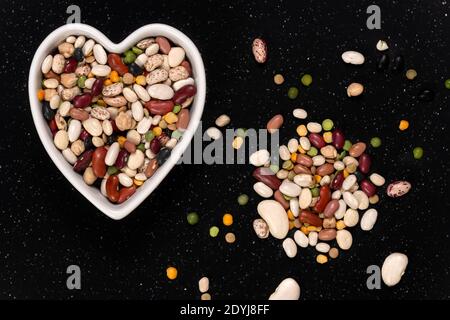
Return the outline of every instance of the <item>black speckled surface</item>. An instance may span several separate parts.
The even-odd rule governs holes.
[[[67,182],[51,162],[39,140],[29,110],[27,87],[28,68],[35,50],[48,33],[65,22],[68,1],[9,1],[1,6],[1,72],[3,77],[0,158],[1,185],[0,238],[0,298],[89,299],[199,299],[197,282],[204,274],[210,278],[210,292],[214,299],[266,299],[283,278],[291,276],[301,283],[303,299],[450,299],[449,258],[449,148],[450,92],[442,84],[450,75],[450,56],[448,34],[450,27],[450,5],[449,1],[378,1],[382,15],[382,29],[373,31],[365,28],[367,1],[279,1],[128,1],[123,6],[93,0],[82,4],[82,21],[99,29],[117,42],[142,25],[154,22],[171,24],[190,36],[202,53],[207,71],[208,93],[203,119],[205,127],[213,124],[218,114],[227,113],[232,117],[231,127],[263,127],[270,116],[280,112],[285,115],[284,137],[294,136],[296,124],[290,110],[301,105],[309,112],[309,120],[333,119],[349,138],[367,141],[376,134],[383,139],[383,147],[370,151],[374,158],[374,168],[390,181],[403,178],[412,182],[413,190],[403,199],[381,199],[378,223],[370,233],[354,230],[354,246],[336,260],[320,267],[316,262],[314,249],[300,249],[296,259],[287,259],[277,239],[258,240],[251,227],[259,198],[252,190],[251,167],[247,165],[178,165],[161,185],[136,211],[123,221],[112,221],[99,212]],[[370,291],[366,287],[366,268],[373,264],[381,265],[385,257],[393,251],[405,252],[409,258],[408,268],[399,286]],[[406,66],[417,69],[418,77],[412,82],[390,72],[375,72],[375,62],[378,56],[375,45],[380,38],[387,39],[391,56],[401,52],[406,57]],[[237,242],[231,246],[224,242],[224,226],[218,238],[211,239],[207,233],[211,225],[219,225],[224,212],[234,213],[235,223],[228,229],[236,234]],[[263,36],[268,42],[271,57],[263,67],[255,65],[249,45],[255,36]],[[65,269],[71,264],[80,265],[82,273],[82,290],[67,291]],[[297,101],[287,100],[286,91],[290,85],[298,85],[300,72],[313,74],[314,82],[310,88],[301,88]],[[368,61],[361,67],[345,65],[339,57],[343,51],[355,49],[364,53]],[[351,81],[363,82],[367,90],[361,98],[347,99],[344,87]],[[420,103],[413,97],[424,84],[436,91],[436,99],[430,103]],[[193,228],[186,223],[185,214],[193,209],[201,215],[201,222]],[[166,280],[165,270],[170,264],[177,267],[180,275],[176,281]],[[419,161],[412,159],[411,150],[416,145],[424,146],[425,158]],[[235,199],[243,191],[252,198],[247,206],[239,207]],[[274,86],[272,78],[279,71],[287,78],[284,86]],[[410,120],[411,128],[401,133],[397,128],[401,118]]]

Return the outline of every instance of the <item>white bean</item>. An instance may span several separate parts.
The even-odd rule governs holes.
[[[318,233],[314,231],[313,231],[311,232],[310,232],[308,236],[309,244],[311,246],[316,246],[318,241]]]
[[[68,137],[70,142],[73,142],[77,140],[81,134],[82,126],[80,121],[75,119],[72,119],[69,124],[68,131]]]
[[[309,132],[314,133],[320,133],[322,131],[322,127],[320,123],[314,122],[310,122],[307,124],[307,128]]]
[[[127,187],[131,187],[133,185],[133,181],[129,176],[124,173],[119,173],[118,176],[119,182],[122,186]]]
[[[93,48],[93,52],[95,59],[99,64],[103,65],[107,63],[107,55],[103,47],[99,44],[95,44]]]
[[[381,271],[382,275],[383,282],[388,286],[393,286],[399,283],[405,271],[408,264],[408,258],[405,254],[396,252],[391,254],[384,260]]]
[[[352,236],[350,232],[344,229],[337,231],[336,240],[339,247],[343,250],[349,250],[352,245],[353,240]]]
[[[298,245],[303,248],[304,248],[308,247],[309,243],[309,239],[308,238],[302,231],[298,230],[294,233],[294,239],[297,244]]]
[[[221,138],[222,136],[222,134],[220,130],[215,127],[211,127],[206,130],[206,135],[213,140],[217,140]]]
[[[293,239],[291,238],[287,238],[283,241],[282,245],[285,252],[288,257],[291,258],[295,257],[297,253],[297,247]]]
[[[316,247],[315,247],[318,252],[325,253],[329,252],[330,248],[330,245],[324,242],[321,242],[317,244]]]
[[[359,204],[358,200],[354,197],[352,193],[348,191],[345,191],[343,194],[343,198],[345,202],[349,207],[353,209],[357,209],[359,205]]]
[[[116,161],[120,150],[120,146],[118,142],[114,142],[109,148],[105,157],[105,164],[108,166],[112,166],[114,165]]]
[[[295,118],[302,119],[306,119],[307,117],[307,111],[303,110],[305,109],[298,108],[293,110],[293,115]]]
[[[367,231],[373,230],[372,229],[377,220],[378,213],[376,209],[370,208],[372,209],[368,209],[363,215],[361,219],[360,225],[362,230]]]
[[[266,149],[262,149],[260,150],[259,150],[250,155],[249,160],[249,161],[252,165],[257,166],[257,167],[262,166],[268,162],[270,158],[270,154]]]
[[[256,182],[253,186],[254,191],[259,195],[264,198],[270,198],[273,194],[273,190],[265,184],[262,182]]]
[[[365,60],[364,56],[360,53],[356,51],[347,51],[342,54],[342,60],[346,63],[357,65],[363,64]]]
[[[344,215],[344,220],[343,218],[344,224],[348,227],[352,227],[356,226],[359,220],[359,216],[358,211],[350,208],[348,209],[347,209]]]

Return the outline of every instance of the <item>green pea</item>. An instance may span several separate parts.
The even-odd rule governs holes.
[[[113,166],[109,166],[111,167],[108,167],[107,173],[111,176],[116,174],[119,171],[117,167]]]
[[[187,221],[190,225],[194,225],[198,223],[199,221],[199,217],[197,213],[195,212],[191,212],[189,213],[188,213],[186,217]]]
[[[285,200],[289,201],[293,198],[289,196],[283,194],[283,198],[284,196]]]
[[[137,148],[138,149],[142,151],[143,152],[145,152],[145,145],[146,144],[142,143],[138,145]]]
[[[333,121],[330,119],[325,119],[322,123],[322,127],[324,131],[329,131],[333,129],[334,125]]]
[[[310,86],[312,82],[312,76],[309,74],[304,74],[301,78],[301,83],[305,86]]]
[[[338,158],[338,160],[340,160],[344,159],[347,155],[347,150],[346,152],[345,150],[341,152]]]
[[[183,133],[178,130],[176,130],[172,132],[171,137],[172,138],[174,138],[178,140],[182,137]]]
[[[181,105],[175,105],[173,109],[173,113],[177,114],[178,113],[181,111]]]
[[[370,143],[372,147],[377,148],[381,146],[382,142],[380,138],[378,137],[373,137],[370,141]]]
[[[297,98],[299,92],[298,88],[294,87],[290,87],[288,90],[288,97],[293,100]]]
[[[421,159],[423,156],[424,152],[422,147],[415,147],[413,150],[413,155],[415,159]]]
[[[247,204],[249,200],[249,199],[248,195],[244,194],[241,194],[237,199],[239,205],[243,206]]]
[[[350,140],[345,140],[344,147],[343,145],[343,150],[348,151],[349,151],[352,146],[352,144]]]
[[[134,47],[130,50],[133,50],[131,51],[137,55],[139,55],[143,53],[144,51],[141,49],[137,47]]]
[[[219,228],[216,226],[214,226],[210,228],[209,233],[211,237],[217,237],[217,236],[219,233]]]
[[[318,152],[317,148],[316,148],[312,146],[308,152],[306,153],[310,156],[313,157],[317,155],[318,153]]]
[[[445,84],[444,82],[446,88],[449,89],[450,89],[450,79],[445,80]]]
[[[291,160],[287,160],[283,162],[282,167],[283,169],[288,170],[292,170],[294,166]]]
[[[278,165],[277,165],[274,164],[270,165],[270,170],[275,174],[280,170]]]
[[[314,197],[318,197],[320,195],[320,191],[319,188],[315,188],[311,189],[312,196]]]
[[[124,63],[126,64],[130,64],[134,62],[136,58],[136,54],[133,51],[129,50],[125,52],[125,56],[123,60]]]
[[[243,138],[247,137],[246,136],[247,129],[243,128],[238,128],[236,131],[236,136]]]
[[[82,76],[78,78],[77,82],[77,86],[80,88],[85,88],[85,82],[87,78],[85,77],[87,76]]]
[[[154,138],[154,133],[152,131],[148,131],[145,135],[145,139],[148,143],[149,142]]]

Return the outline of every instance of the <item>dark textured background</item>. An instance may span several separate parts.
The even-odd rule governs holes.
[[[296,124],[290,110],[300,105],[308,110],[311,121],[331,117],[352,139],[368,140],[376,134],[383,139],[383,147],[370,151],[374,158],[374,167],[390,181],[403,178],[412,182],[413,190],[404,198],[388,199],[384,196],[378,206],[379,218],[374,230],[365,234],[355,227],[353,248],[324,266],[316,264],[314,248],[300,249],[295,259],[286,258],[279,241],[272,238],[262,241],[255,236],[251,226],[259,199],[252,190],[251,166],[247,165],[178,165],[155,192],[132,214],[122,221],[112,221],[98,211],[70,185],[51,162],[37,136],[29,110],[27,87],[28,69],[35,50],[48,33],[65,22],[68,1],[3,1],[1,5],[1,73],[3,78],[0,157],[1,187],[0,238],[0,298],[17,298],[198,299],[197,281],[203,274],[211,278],[210,292],[214,299],[265,299],[284,277],[293,276],[302,286],[302,299],[410,299],[449,298],[449,139],[449,90],[444,89],[443,80],[450,77],[449,60],[450,6],[448,0],[376,2],[382,10],[382,30],[366,29],[368,1],[232,1],[128,1],[119,5],[103,1],[74,2],[82,7],[82,21],[99,29],[114,41],[119,41],[141,25],[154,22],[171,24],[190,36],[202,53],[207,72],[208,91],[203,126],[211,126],[218,115],[226,113],[232,117],[231,127],[263,127],[270,116],[280,112],[286,117],[283,133],[285,137],[294,136]],[[409,258],[408,270],[398,286],[371,291],[366,288],[366,268],[373,264],[381,265],[385,257],[393,251],[405,252]],[[378,55],[374,45],[381,38],[388,40],[390,54],[403,53],[407,66],[419,71],[415,82],[407,81],[403,75],[374,71]],[[228,229],[236,233],[237,241],[233,246],[224,242],[224,226],[218,238],[211,239],[207,233],[211,225],[221,225],[222,214],[229,211],[234,214],[235,224]],[[271,56],[264,66],[255,65],[249,45],[256,35],[267,39]],[[66,290],[66,267],[77,263],[82,269],[82,291]],[[311,88],[301,88],[299,98],[291,102],[286,96],[288,85],[299,85],[299,74],[306,71],[314,76]],[[345,65],[339,57],[344,50],[363,51],[368,61],[361,67]],[[361,98],[347,99],[344,86],[352,81],[361,81],[367,90]],[[436,90],[436,99],[430,103],[420,103],[414,97],[423,85]],[[201,215],[201,222],[193,227],[186,224],[185,215],[193,209]],[[180,275],[176,281],[167,281],[164,271],[168,265],[177,266]],[[419,161],[412,159],[411,150],[416,145],[424,146],[425,158]],[[235,199],[243,191],[252,197],[247,207],[239,207]],[[284,86],[274,86],[272,78],[279,71],[287,78]],[[412,126],[405,132],[398,132],[398,121],[407,118]]]

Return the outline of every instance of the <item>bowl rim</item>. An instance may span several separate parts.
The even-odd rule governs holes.
[[[115,220],[120,220],[128,215],[148,197],[169,173],[188,147],[198,127],[203,112],[206,94],[206,76],[203,61],[200,53],[192,40],[179,30],[171,26],[159,23],[147,24],[130,33],[125,39],[118,43],[114,43],[99,30],[89,25],[80,23],[73,23],[64,25],[56,29],[45,38],[35,52],[30,68],[28,82],[28,92],[31,112],[35,126],[42,144],[55,165],[59,170],[74,187],[79,192],[97,208],[107,216]],[[182,138],[172,151],[168,160],[156,171],[154,175],[143,184],[130,199],[121,204],[114,204],[101,194],[99,189],[85,184],[81,175],[73,171],[71,166],[64,158],[61,151],[54,146],[52,134],[42,113],[41,103],[38,99],[36,94],[40,86],[40,82],[42,78],[41,65],[45,57],[63,40],[70,35],[83,35],[94,40],[105,48],[108,52],[117,53],[122,53],[136,43],[145,38],[157,36],[164,36],[176,44],[184,48],[191,66],[197,89],[195,98],[190,108],[190,122]]]

